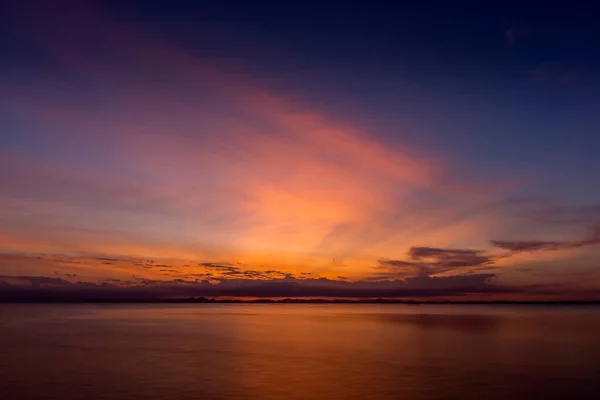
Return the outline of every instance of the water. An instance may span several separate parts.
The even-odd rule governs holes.
[[[23,305],[0,305],[0,399],[170,399],[512,399],[600,399],[600,308],[592,307],[347,305],[262,305],[226,304],[204,305],[97,305],[93,304]]]

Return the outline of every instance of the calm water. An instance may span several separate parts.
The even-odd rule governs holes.
[[[0,305],[0,398],[5,399],[324,399],[567,399],[600,398],[600,307],[443,306],[367,305]]]

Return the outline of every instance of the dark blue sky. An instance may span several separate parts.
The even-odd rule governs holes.
[[[408,2],[401,4],[394,2],[225,2],[126,2],[110,2],[115,13],[143,25],[158,36],[166,37],[201,57],[219,60],[241,75],[248,75],[273,89],[285,92],[336,115],[371,127],[387,140],[429,147],[436,155],[460,158],[467,169],[483,168],[494,174],[513,174],[523,170],[543,173],[548,185],[580,193],[583,201],[590,186],[589,173],[600,168],[600,119],[598,109],[600,87],[597,72],[600,68],[600,29],[597,19],[600,8],[592,2],[572,2],[569,6],[544,3]],[[397,130],[397,119],[402,120],[405,132]]]

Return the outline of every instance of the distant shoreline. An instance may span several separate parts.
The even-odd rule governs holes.
[[[31,299],[0,299],[0,304],[62,303],[83,304],[97,303],[112,304],[323,304],[346,304],[350,305],[357,304],[382,304],[413,305],[417,306],[422,305],[600,305],[600,300],[588,301],[423,301],[403,300],[381,299],[348,300],[344,299],[293,299],[289,298],[283,299],[257,299],[253,300],[233,299],[215,299],[200,297],[192,297],[190,298],[164,299],[82,299],[75,300],[71,299],[45,298]]]

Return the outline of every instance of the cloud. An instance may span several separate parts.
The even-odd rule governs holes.
[[[59,271],[54,271],[54,274],[60,276],[64,276],[69,279],[72,279],[78,277],[78,275],[73,273],[66,273]]]
[[[525,240],[508,241],[498,240],[489,241],[493,246],[510,251],[514,253],[526,252],[559,250],[574,249],[586,246],[599,245],[600,243],[600,236],[594,235],[593,237],[577,241],[537,241],[533,240],[529,241]]]
[[[216,271],[215,275],[211,275],[215,278],[236,279],[265,279],[265,280],[291,276],[292,274],[277,270],[258,270],[249,268],[238,263],[236,265],[228,263],[210,262],[202,262],[196,264],[210,271]]]
[[[9,280],[26,283],[35,288],[46,287],[50,286],[54,287],[59,286],[64,286],[71,285],[71,282],[60,278],[49,277],[39,276],[0,276],[0,279]]]
[[[492,252],[475,249],[463,249],[441,248],[422,246],[414,246],[410,248],[405,259],[389,259],[383,258],[378,260],[378,270],[383,271],[371,277],[371,279],[379,279],[425,277],[443,273],[472,273],[479,270],[490,270],[499,268],[495,263],[501,259],[509,258],[519,253],[542,251],[550,251],[576,249],[587,246],[600,245],[600,228],[596,227],[588,237],[580,240],[566,240],[562,241],[552,240],[490,240],[489,244],[494,248],[504,250],[504,252]]]
[[[201,262],[196,265],[209,269],[222,270],[229,270],[236,269],[236,267],[231,264],[227,263],[213,262]]]
[[[100,265],[98,258],[110,258],[89,256],[84,258],[84,265],[63,263],[63,268],[69,267],[69,271],[55,270],[57,277],[13,275],[0,276],[0,281],[6,282],[0,292],[0,300],[7,301],[53,300],[76,301],[99,300],[105,301],[134,300],[146,301],[166,298],[196,296],[267,297],[392,297],[396,298],[457,297],[469,299],[479,296],[500,296],[500,299],[517,298],[534,294],[571,293],[594,296],[577,287],[576,282],[560,288],[549,283],[545,284],[510,286],[503,284],[495,270],[499,268],[492,261],[516,254],[515,247],[506,245],[511,249],[497,255],[474,249],[439,248],[430,246],[416,246],[408,250],[406,259],[389,260],[381,259],[373,274],[360,279],[337,276],[334,280],[305,272],[296,275],[275,269],[256,269],[237,262],[186,262],[175,271],[160,271],[166,268],[145,269],[146,262],[138,258],[130,259],[130,264],[125,264],[126,259],[118,258],[124,274],[119,277],[90,278],[85,262],[96,261],[95,268]],[[21,258],[44,263],[53,258],[64,259],[70,257],[63,255],[22,255]],[[17,261],[19,257],[13,254],[4,261],[11,262]],[[539,250],[546,247],[535,246]]]
[[[429,276],[445,272],[461,269],[468,267],[481,267],[488,266],[495,261],[496,256],[489,255],[480,250],[466,249],[455,249],[413,246],[409,249],[406,260],[382,259],[378,260],[380,269],[387,269],[392,276],[400,277],[421,276]]]
[[[56,278],[24,277],[0,277],[6,281],[12,279],[18,282],[40,282],[35,285],[25,285],[18,283],[12,283],[0,293],[0,300],[34,300],[38,299],[71,300],[148,300],[164,298],[196,296],[276,297],[395,297],[462,296],[471,293],[512,293],[513,289],[494,286],[491,282],[493,274],[479,274],[475,275],[442,277],[420,277],[402,280],[379,282],[360,281],[352,282],[322,278],[316,279],[298,279],[291,277],[267,280],[245,279],[223,280],[216,283],[178,279],[170,281],[158,281],[139,278],[129,282],[111,278],[101,283],[82,282],[70,283]]]
[[[538,212],[535,218],[547,223],[556,224],[580,225],[584,224],[590,226],[590,233],[587,237],[577,240],[491,240],[490,244],[495,247],[509,251],[513,253],[543,251],[550,251],[574,249],[589,246],[600,245],[600,209],[597,205],[573,208],[559,208]]]
[[[456,268],[461,267],[482,265],[491,261],[488,256],[484,256],[482,251],[469,249],[446,249],[427,247],[411,247],[409,254],[413,260],[433,261],[433,263],[443,267]]]

